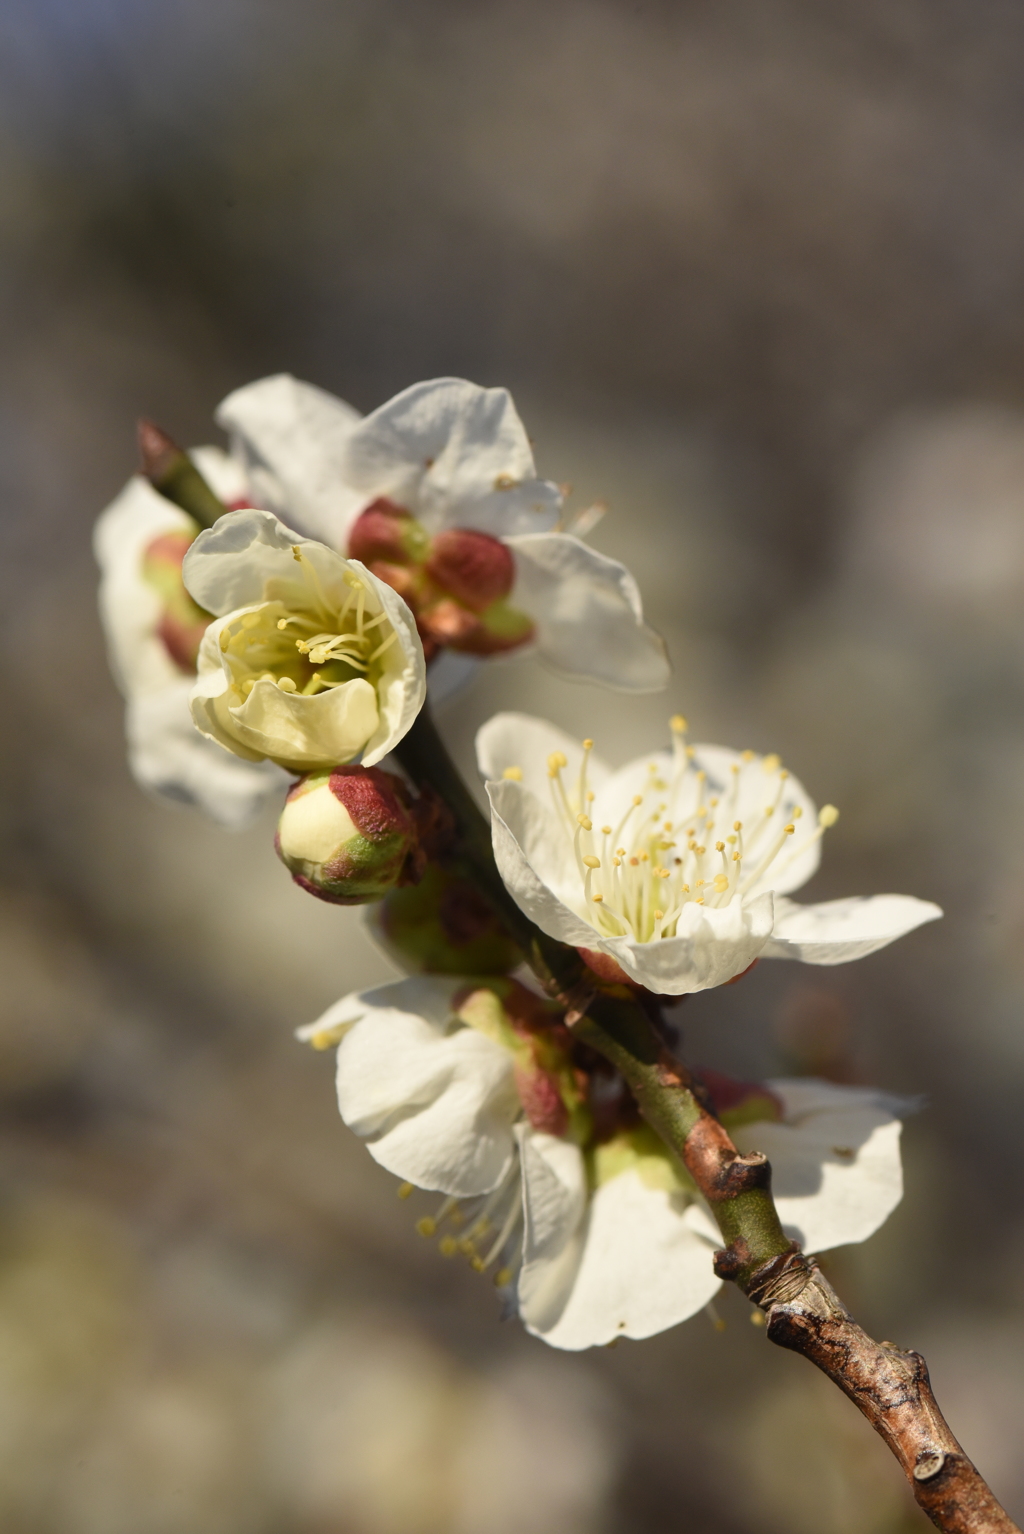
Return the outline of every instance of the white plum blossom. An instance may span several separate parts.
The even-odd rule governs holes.
[[[288,375],[276,375],[238,389],[221,404],[216,419],[231,435],[233,451],[246,465],[251,495],[290,524],[342,551],[365,557],[350,540],[367,537],[359,517],[374,506],[403,517],[391,559],[382,551],[380,565],[417,610],[424,636],[479,655],[533,643],[542,658],[563,675],[636,692],[663,688],[669,673],[662,640],[644,623],[640,595],[630,571],[563,529],[561,489],[537,477],[531,446],[508,391],[446,377],[412,385],[363,419],[345,403]],[[509,569],[494,609],[476,608],[483,622],[468,625],[465,604],[473,610],[473,582],[452,588],[443,577],[453,572],[450,556],[441,575],[427,545],[457,536],[500,541]],[[456,603],[442,599],[455,590]]]
[[[511,1003],[498,1001],[503,983],[416,976],[345,998],[298,1034],[322,1049],[337,1045],[337,1086],[340,1114],[381,1165],[409,1184],[444,1195],[437,1213],[418,1222],[423,1235],[439,1235],[445,1255],[464,1254],[478,1271],[492,1270],[529,1331],[555,1347],[573,1350],[655,1334],[690,1317],[710,1301],[720,1286],[711,1259],[722,1238],[688,1174],[646,1126],[633,1124],[601,1137],[594,1133],[570,1065],[544,1036],[510,1026]],[[807,1079],[767,1082],[748,1121],[732,1133],[741,1150],[762,1150],[771,1157],[777,1208],[786,1231],[812,1253],[869,1237],[903,1196],[896,1104],[876,1091]],[[558,1122],[540,1085],[558,1080],[563,1104],[581,1103]]]
[[[221,824],[235,829],[249,820],[271,794],[280,793],[287,779],[272,763],[234,759],[194,728],[189,701],[195,677],[194,655],[208,615],[195,610],[179,579],[183,551],[200,530],[190,517],[157,492],[142,476],[133,477],[95,523],[94,548],[101,572],[99,604],[113,674],[126,701],[125,723],[130,770],[141,786],[159,795],[197,806]],[[227,502],[245,498],[245,479],[239,466],[217,449],[209,448],[191,454],[208,481]]]
[[[939,906],[912,897],[887,894],[799,905],[787,897],[818,868],[821,834],[838,816],[832,805],[818,812],[803,787],[774,757],[712,745],[687,746],[683,718],[672,720],[673,746],[611,771],[593,752],[591,740],[579,743],[542,720],[519,714],[498,714],[477,735],[478,766],[488,785],[495,857],[505,884],[522,910],[546,933],[579,949],[598,973],[619,974],[662,995],[695,992],[730,981],[761,957],[796,959],[828,966],[865,956],[942,914]]]
[[[358,563],[315,541],[298,536],[267,511],[248,509],[227,513],[195,540],[184,561],[184,581],[195,602],[216,617],[203,634],[191,698],[192,716],[199,730],[241,758],[258,761],[266,758],[299,774],[360,759],[373,766],[404,737],[425,701],[425,662],[412,615],[397,593]]]

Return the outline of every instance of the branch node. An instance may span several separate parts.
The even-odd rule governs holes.
[[[790,1304],[801,1295],[817,1272],[817,1264],[800,1250],[797,1243],[793,1242],[788,1253],[772,1259],[756,1270],[747,1283],[745,1291],[749,1299],[767,1312],[774,1304]]]
[[[922,1482],[932,1479],[941,1472],[946,1462],[946,1454],[942,1451],[923,1451],[913,1469],[912,1473],[915,1480]]]

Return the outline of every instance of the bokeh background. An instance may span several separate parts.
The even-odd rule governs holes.
[[[0,9],[0,431],[3,756],[0,816],[0,1523],[11,1534],[901,1534],[925,1527],[888,1456],[852,1408],[802,1362],[768,1347],[738,1295],[666,1336],[581,1356],[556,1354],[499,1319],[491,1286],[414,1235],[417,1213],[336,1119],[329,1059],[298,1047],[290,1032],[343,992],[389,974],[352,913],[321,906],[292,887],[271,852],[272,816],[238,837],[142,796],[130,780],[94,607],[90,524],[134,467],[133,420],[145,412],[186,442],[212,440],[212,408],[241,381],[287,369],[369,409],[412,380],[449,373],[513,388],[545,473],[612,507],[593,541],[631,564],[677,665],[672,695],[635,700],[559,683],[528,659],[492,667],[444,710],[444,726],[467,766],[473,730],[502,705],[550,714],[621,762],[662,740],[666,714],[683,709],[699,737],[779,751],[817,797],[842,806],[812,896],[901,890],[942,902],[948,916],[876,957],[836,971],[766,963],[741,985],[693,999],[682,1011],[692,1059],[740,1074],[814,1072],[926,1096],[906,1133],[907,1199],[882,1233],[827,1266],[870,1330],[924,1350],[954,1427],[1018,1519],[1024,1513],[1021,1108],[1024,983],[1024,11],[1011,0],[629,0],[8,0]]]

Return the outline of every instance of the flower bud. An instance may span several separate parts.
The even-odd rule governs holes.
[[[398,566],[420,563],[426,556],[430,546],[429,535],[424,527],[403,508],[385,497],[379,497],[363,510],[351,528],[348,545],[348,556],[369,565],[379,561]]]
[[[297,884],[319,898],[342,905],[360,904],[381,898],[404,877],[408,858],[416,851],[416,833],[401,780],[375,767],[341,766],[330,771],[306,774],[289,792],[275,838],[275,848]]]
[[[512,588],[515,572],[513,556],[507,545],[489,535],[472,529],[454,528],[440,532],[434,539],[426,566],[427,573],[438,586],[474,612],[481,613],[493,603],[508,596]]]
[[[165,533],[152,540],[144,552],[142,564],[142,577],[159,595],[163,604],[163,611],[156,631],[172,660],[185,673],[194,675],[199,647],[204,633],[211,620],[209,615],[193,601],[182,581],[182,563],[200,529],[196,526],[194,532],[185,528]]]
[[[521,962],[522,955],[474,884],[456,870],[433,863],[427,867],[419,883],[391,889],[373,915],[372,924],[379,941],[404,967],[425,973],[473,976],[507,974]]]

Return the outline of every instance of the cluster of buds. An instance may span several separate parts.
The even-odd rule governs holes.
[[[445,646],[462,653],[483,657],[514,650],[534,637],[533,620],[507,602],[515,579],[514,557],[505,543],[487,533],[467,528],[446,528],[432,536],[422,522],[387,497],[377,497],[357,518],[349,535],[348,552],[399,593],[414,614],[428,660]]]

